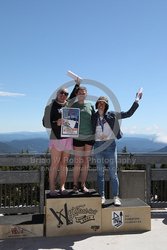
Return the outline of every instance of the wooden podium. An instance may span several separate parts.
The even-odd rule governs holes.
[[[101,205],[101,198],[95,190],[90,190],[90,193],[86,194],[80,193],[76,195],[71,192],[66,196],[60,194],[58,197],[54,198],[49,197],[46,190],[45,209],[45,215],[33,214],[22,215],[0,216],[0,239],[9,238],[38,237],[46,236],[47,237],[62,236],[69,235],[107,233],[120,233],[148,231],[151,230],[151,210],[149,206],[141,200],[137,198],[135,199],[122,199],[122,205],[119,207],[114,206],[113,200],[107,200],[104,206]]]
[[[80,193],[77,195],[72,194],[65,197],[61,195],[55,198],[49,198],[46,194],[46,213],[45,230],[45,234],[47,237],[52,236],[69,235],[86,234],[90,233],[94,234],[100,233],[135,232],[147,231],[151,230],[151,210],[149,206],[141,200],[137,198],[135,199],[122,199],[122,205],[119,207],[114,206],[113,200],[107,200],[104,206],[101,205],[101,198],[95,190],[91,190],[90,194],[84,194]]]
[[[97,233],[101,233],[101,199],[98,193],[94,190],[90,190],[90,193],[82,194],[84,193],[74,194],[72,192],[67,196],[63,196],[61,195],[55,198],[51,198],[46,195],[46,225],[45,223],[46,231],[46,236],[74,235],[78,234]]]
[[[42,237],[44,234],[44,215],[38,214],[33,214],[35,215],[29,214],[25,214],[27,215],[10,215],[0,216],[0,239],[11,238],[15,238],[34,237]]]
[[[147,231],[151,230],[151,211],[150,206],[149,206],[141,200],[139,198],[135,199],[123,199],[122,201],[122,205],[119,207],[115,207],[112,200],[108,200],[102,209],[102,232],[115,232],[113,233],[120,232],[132,232]]]

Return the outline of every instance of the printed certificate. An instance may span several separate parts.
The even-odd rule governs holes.
[[[62,108],[62,113],[63,125],[61,127],[61,136],[64,137],[78,137],[79,135],[80,116],[80,109],[78,108]]]

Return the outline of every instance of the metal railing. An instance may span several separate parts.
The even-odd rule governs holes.
[[[7,155],[3,153],[0,157],[0,213],[12,214],[15,213],[44,213],[44,190],[48,188],[48,177],[46,177],[48,173],[48,168],[50,164],[50,154],[11,154]],[[119,175],[123,169],[131,169],[129,171],[136,173],[140,171],[136,167],[142,167],[141,171],[145,171],[145,189],[144,200],[152,207],[167,207],[167,168],[163,168],[167,163],[167,154],[131,154],[126,153],[122,154],[118,154]],[[88,175],[88,181],[91,188],[97,189],[95,160],[92,157],[90,160],[90,167]],[[67,188],[72,188],[72,175],[73,159],[70,157],[69,164],[69,169],[67,181]],[[109,199],[111,195],[110,192],[111,191],[108,172],[107,168],[105,172],[106,176],[106,183],[105,188]],[[122,190],[129,188],[123,182],[120,183]],[[130,199],[131,194],[128,194]]]
[[[0,155],[0,170],[1,168],[0,175],[0,213],[6,214],[29,213],[43,213],[44,211],[44,166],[37,165],[37,169],[34,168],[34,164],[31,163],[31,156],[27,156],[16,154],[12,155]],[[28,170],[24,169],[28,168]]]

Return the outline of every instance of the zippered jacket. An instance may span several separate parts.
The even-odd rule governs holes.
[[[115,112],[111,111],[107,112],[104,116],[104,118],[107,122],[112,130],[114,134],[116,139],[118,139],[122,138],[122,134],[120,127],[120,120],[123,119],[128,118],[132,116],[139,106],[138,102],[135,101],[132,105],[131,107],[128,111],[124,112]],[[99,114],[97,111],[92,117],[92,122],[93,134],[95,134],[96,130],[96,128],[97,122],[99,118]]]
[[[56,101],[56,99],[53,99],[51,103],[45,107],[45,110],[44,115],[42,121],[44,127],[49,128],[51,129],[50,138],[51,139],[62,139],[65,137],[61,137],[61,126],[58,126],[57,124],[57,120],[61,118],[61,110],[63,107],[70,106],[69,103],[74,100],[70,100],[74,98],[75,98],[77,90],[80,87],[78,86],[80,85],[76,84],[69,97],[66,104],[64,105],[61,104]]]

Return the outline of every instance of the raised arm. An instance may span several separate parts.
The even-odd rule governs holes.
[[[118,119],[122,119],[127,118],[132,116],[139,106],[138,102],[135,101],[132,105],[129,110],[124,112],[125,111],[123,111],[116,113],[115,114],[117,118]]]
[[[128,111],[124,112],[125,111],[117,112],[114,114],[116,115],[117,119],[122,119],[127,118],[132,116],[139,106],[138,102],[139,102],[142,97],[142,93],[141,88],[136,94],[135,100],[134,102]]]

